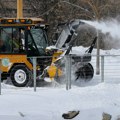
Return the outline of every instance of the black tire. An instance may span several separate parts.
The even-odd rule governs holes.
[[[10,77],[13,84],[14,85],[18,87],[25,87],[28,83],[30,79],[30,73],[28,69],[25,65],[17,65],[13,67],[10,73]]]
[[[81,79],[85,81],[88,81],[92,79],[94,74],[94,70],[92,65],[89,63],[87,64],[86,64],[82,67],[81,67],[75,72],[76,78],[76,80],[80,78]]]

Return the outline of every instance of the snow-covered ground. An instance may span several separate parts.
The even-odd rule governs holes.
[[[119,72],[120,68],[119,66],[120,64],[119,57],[115,57],[109,56],[109,58],[105,58],[105,70],[110,69],[108,70],[112,70],[110,74],[112,76],[115,72],[118,76],[118,78],[114,78],[109,77],[109,72],[105,72],[105,83],[101,83],[101,80],[100,75],[95,75],[92,81],[90,81],[87,83],[83,82],[80,86],[72,85],[72,89],[71,89],[67,91],[65,85],[61,85],[54,87],[55,86],[43,87],[37,88],[36,92],[33,91],[33,88],[19,88],[2,83],[2,94],[0,97],[0,120],[63,120],[62,115],[62,114],[72,110],[79,110],[80,112],[81,113],[72,120],[102,120],[102,113],[104,112],[108,113],[112,115],[112,120],[116,120],[117,118],[120,114],[120,81]],[[120,53],[120,50],[111,50],[109,51],[101,51],[101,54],[108,55],[116,55]],[[78,50],[83,52],[87,48],[79,47],[75,47],[74,49],[73,47],[73,52],[77,53]],[[95,69],[95,57],[93,57],[92,62],[91,62]],[[119,68],[117,72],[113,70],[117,67]],[[96,51],[95,49],[92,54],[95,55]],[[109,61],[110,65],[109,64],[108,66],[106,61]],[[117,64],[117,66],[113,65],[112,67],[112,63]]]

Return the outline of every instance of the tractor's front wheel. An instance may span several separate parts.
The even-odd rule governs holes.
[[[10,73],[10,77],[13,84],[14,85],[18,87],[25,87],[28,83],[30,79],[30,73],[28,69],[27,69],[25,65],[18,65],[14,66]]]

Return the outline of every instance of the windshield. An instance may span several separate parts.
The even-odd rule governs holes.
[[[38,48],[46,48],[47,46],[46,36],[45,32],[41,29],[31,29],[31,33],[33,37]]]
[[[33,43],[32,39],[28,36],[28,40],[29,44],[32,44],[34,48],[36,46],[33,44],[35,43],[38,50],[40,54],[44,54],[46,48],[48,43],[47,41],[47,37],[45,31],[39,28],[35,28],[37,29],[31,29],[30,32],[33,38],[34,42],[34,43]]]

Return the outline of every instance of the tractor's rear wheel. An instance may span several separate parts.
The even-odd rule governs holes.
[[[89,63],[87,64],[86,64],[78,69],[75,73],[76,79],[76,80],[80,78],[81,79],[87,81],[91,80],[93,78],[94,72],[93,66]]]
[[[13,84],[14,85],[18,87],[25,87],[28,83],[30,79],[30,73],[26,66],[24,65],[17,65],[15,66],[14,66],[10,73],[10,77]]]

